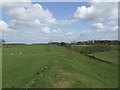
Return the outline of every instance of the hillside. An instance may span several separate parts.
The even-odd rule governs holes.
[[[101,52],[90,54],[96,56],[98,58],[102,59],[106,61],[109,61],[115,64],[118,64],[118,46],[116,44],[114,47],[113,45],[110,51]]]
[[[98,61],[96,61],[84,55],[79,53],[72,50],[68,50],[67,48],[54,45],[19,45],[9,48],[3,48],[3,88],[113,88],[118,87],[118,76],[117,65],[113,63],[111,64]],[[116,55],[115,58],[113,56],[112,58],[117,60]],[[109,58],[109,55],[104,59],[108,60],[106,58]],[[112,53],[115,54],[117,53]]]

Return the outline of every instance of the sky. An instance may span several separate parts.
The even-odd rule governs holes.
[[[117,40],[118,38],[118,3],[116,2],[8,2],[4,3],[2,3],[2,9],[0,9],[2,18],[0,18],[0,30],[2,33],[2,38],[6,40],[6,42],[13,43],[38,43],[57,42],[71,42],[75,41],[96,40]]]

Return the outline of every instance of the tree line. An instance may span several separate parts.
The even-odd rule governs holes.
[[[120,43],[120,41],[118,40],[92,40],[94,41],[90,40],[92,41],[79,41],[76,43],[74,44],[81,45],[91,45],[98,44],[111,45],[119,45]]]
[[[47,44],[54,45],[62,45],[60,46],[69,45],[67,44],[72,45],[93,45],[97,44],[106,45],[119,45],[120,43],[120,41],[118,40],[90,40],[92,41],[88,40],[90,41],[80,41],[76,42],[76,41],[70,43],[62,42],[50,42]]]
[[[58,45],[62,46],[71,45],[93,45],[97,44],[106,45],[120,45],[120,41],[118,40],[91,40],[87,41],[74,41],[70,43],[64,42],[48,42],[48,44],[53,45]],[[3,43],[4,45],[5,41],[4,39],[0,39],[0,43]]]
[[[0,43],[4,44],[5,42],[5,40],[4,39],[0,39]]]

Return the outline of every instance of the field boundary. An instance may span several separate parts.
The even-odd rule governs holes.
[[[70,49],[79,53],[88,57],[93,59],[97,61],[100,61],[105,63],[114,64],[112,62],[106,61],[98,58],[92,55],[89,55],[78,51],[68,47],[65,48]]]
[[[99,61],[107,63],[112,64],[112,62],[107,61],[97,58],[97,57],[86,54],[80,53],[88,57],[96,60]]]

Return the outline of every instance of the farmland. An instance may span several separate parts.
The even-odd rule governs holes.
[[[114,45],[115,46],[110,46],[113,48],[108,51],[101,52],[91,53],[88,55],[93,55],[98,58],[108,61],[113,63],[107,63],[99,61],[96,60],[88,57],[83,54],[80,53],[73,50],[71,50],[61,46],[53,45],[42,44],[36,45],[38,44],[30,45],[14,45],[10,44],[12,45],[2,45],[7,48],[2,48],[3,54],[3,65],[3,72],[3,79],[2,83],[3,88],[114,88],[118,87],[118,47]],[[77,46],[80,47],[86,47],[84,46]],[[12,46],[10,47],[6,47],[7,46]]]

